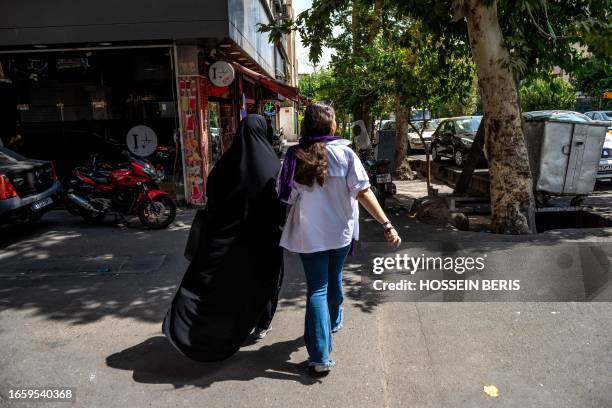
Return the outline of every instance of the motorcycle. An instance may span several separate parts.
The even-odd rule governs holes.
[[[390,160],[386,159],[377,160],[374,158],[373,149],[365,149],[360,151],[359,157],[364,164],[369,175],[371,188],[375,195],[380,205],[384,210],[387,196],[396,194],[396,185],[392,182],[392,178],[390,168]]]
[[[160,190],[159,184],[163,177],[163,171],[156,169],[148,160],[126,153],[129,161],[126,165],[112,169],[107,164],[103,167],[96,164],[96,156],[93,156],[91,164],[87,166],[78,167],[73,170],[66,189],[66,209],[73,214],[79,215],[89,222],[101,222],[108,215],[122,218],[126,215],[136,214],[142,224],[151,229],[164,229],[175,220],[177,209],[176,205],[168,193]]]
[[[280,157],[282,156],[283,146],[284,136],[284,132],[282,128],[280,130],[276,130],[274,133],[273,141],[272,145],[277,155]]]

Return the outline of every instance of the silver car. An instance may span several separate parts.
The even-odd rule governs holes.
[[[612,111],[608,110],[606,111],[593,111],[585,112],[584,114],[588,117],[593,120],[608,122],[608,125],[612,125]]]
[[[601,159],[600,158],[599,165],[597,175],[596,177],[598,181],[612,181],[612,132],[608,131],[608,133],[604,142]]]

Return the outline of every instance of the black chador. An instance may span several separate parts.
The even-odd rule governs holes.
[[[281,233],[280,226],[283,221],[282,207],[275,190],[280,161],[266,138],[266,122],[261,115],[249,115],[241,123],[232,145],[211,171],[207,184],[207,208],[198,212],[190,232],[185,255],[191,261],[163,323],[163,330],[174,346],[189,358],[200,361],[219,361],[227,358],[238,350],[265,311],[277,299],[281,278],[282,249],[278,246]]]

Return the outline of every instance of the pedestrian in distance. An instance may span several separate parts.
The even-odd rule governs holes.
[[[298,145],[291,147],[287,152],[277,187],[280,199],[291,206],[279,245],[290,251],[299,254],[304,270],[307,283],[307,300],[304,338],[309,356],[309,367],[316,373],[327,373],[335,363],[330,357],[332,349],[332,334],[343,327],[343,308],[342,271],[345,259],[359,235],[359,203],[382,225],[381,229],[389,243],[398,246],[401,240],[371,191],[368,174],[357,156],[349,146],[350,141],[334,136],[336,129],[335,112],[331,106],[319,102],[306,107],[302,124],[302,134]]]
[[[277,197],[276,186],[281,163],[266,138],[266,121],[262,116],[251,114],[243,120],[231,146],[215,165],[206,184],[207,204],[205,210],[198,211],[190,232],[185,255],[191,261],[164,320],[162,330],[173,345],[186,356],[196,361],[221,361],[235,354],[255,327],[257,337],[262,337],[268,329],[275,310],[282,277],[282,250],[279,243],[284,216],[283,205]]]

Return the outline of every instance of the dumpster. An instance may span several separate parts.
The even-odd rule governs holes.
[[[571,205],[579,205],[582,197],[593,191],[607,128],[604,123],[592,122],[584,122],[525,116],[524,131],[534,185],[534,192],[539,205],[546,205],[550,196],[573,196]]]
[[[386,159],[390,161],[390,168],[395,170],[395,130],[380,130],[378,133],[378,139],[376,147],[375,156],[377,160],[382,160]]]

